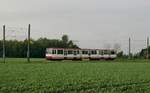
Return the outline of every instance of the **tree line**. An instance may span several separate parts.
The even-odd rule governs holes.
[[[40,38],[36,40],[32,39],[30,41],[30,57],[35,58],[41,58],[45,57],[45,52],[46,48],[80,48],[75,44],[74,44],[72,40],[69,40],[69,37],[67,35],[63,35],[61,39],[52,39],[44,38]],[[26,40],[22,41],[14,40],[6,40],[5,43],[6,53],[6,57],[9,57],[22,58],[26,57],[27,53],[27,45],[28,41]],[[0,40],[0,54],[1,58],[3,54],[2,49],[3,51],[3,42],[4,41]]]
[[[79,48],[76,44],[75,45],[71,39],[70,41],[68,35],[64,35],[60,38],[62,39],[52,39],[44,38],[40,38],[36,40],[32,39],[30,41],[30,56],[33,58],[41,58],[45,57],[45,52],[46,48]],[[6,40],[5,43],[6,53],[6,57],[8,57],[23,58],[27,56],[27,45],[28,41],[26,40],[22,41],[16,40]],[[145,49],[141,49],[141,51],[135,54],[131,54],[132,58],[146,58],[147,51],[146,47]],[[120,58],[128,58],[128,55],[126,55],[122,52],[124,51],[121,51],[117,53],[117,56]],[[3,42],[4,41],[0,40],[0,57],[2,57],[3,53]],[[120,46],[116,44],[114,48],[119,50]],[[150,46],[149,48],[149,54],[150,52]]]

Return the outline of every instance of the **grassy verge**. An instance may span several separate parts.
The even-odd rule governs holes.
[[[150,63],[146,60],[127,60],[117,59],[113,61],[47,61],[44,59],[31,59],[31,63],[27,63],[26,59],[20,59],[8,58],[6,63],[5,64],[1,63],[0,66],[0,93],[138,93],[149,93],[150,91],[150,72]]]

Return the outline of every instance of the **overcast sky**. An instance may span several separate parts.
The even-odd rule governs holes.
[[[69,35],[70,39],[75,40],[77,44],[81,47],[86,48],[96,48],[103,47],[105,43],[114,43],[118,42],[121,43],[127,40],[129,36],[137,40],[144,40],[148,36],[150,36],[150,0],[0,0],[0,27],[4,24],[7,26],[22,27],[26,27],[29,23],[32,25],[31,34],[32,38],[36,39],[40,37],[56,38],[60,38],[64,34]],[[0,35],[2,38],[2,31],[0,31]],[[124,47],[128,44],[124,42]]]

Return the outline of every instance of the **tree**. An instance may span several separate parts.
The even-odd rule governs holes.
[[[67,47],[68,41],[69,43],[68,35],[63,35],[62,37],[62,41],[64,45],[62,46]]]
[[[123,51],[121,51],[117,53],[117,57],[123,57]]]
[[[139,54],[141,56],[139,57],[146,58],[147,56],[147,48],[143,49],[142,49]],[[150,46],[148,49],[148,50],[150,54]],[[149,57],[150,59],[150,55],[149,53]]]
[[[73,43],[71,39],[68,43],[68,47],[71,48],[72,48],[74,44]]]
[[[54,39],[40,38],[36,40],[31,39],[30,42],[31,40],[30,45],[30,56],[34,58],[38,58],[45,57],[45,52],[46,48],[77,48],[79,47],[75,44],[74,44],[72,40],[69,40],[67,35],[63,35],[62,38],[63,39]],[[6,40],[6,57],[22,57],[22,58],[27,56],[27,42],[29,41],[25,40],[24,41],[10,40]],[[0,56],[2,56],[3,44],[3,43],[0,39]]]

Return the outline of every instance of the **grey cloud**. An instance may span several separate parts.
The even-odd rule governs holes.
[[[60,38],[63,34],[67,34],[69,35],[71,39],[79,41],[78,44],[82,47],[90,48],[94,48],[103,47],[104,43],[106,42],[111,43],[120,42],[120,40],[127,40],[129,36],[136,39],[145,39],[150,33],[149,28],[150,30],[150,17],[149,19],[150,13],[150,1],[148,0],[0,0],[0,25],[6,24],[8,26],[21,26],[25,27],[29,24],[28,23],[32,24],[32,32],[31,34],[33,38],[43,37],[54,38]],[[0,33],[0,37],[2,38],[2,30]],[[126,42],[122,45],[126,46]],[[88,43],[91,42],[93,43]]]

